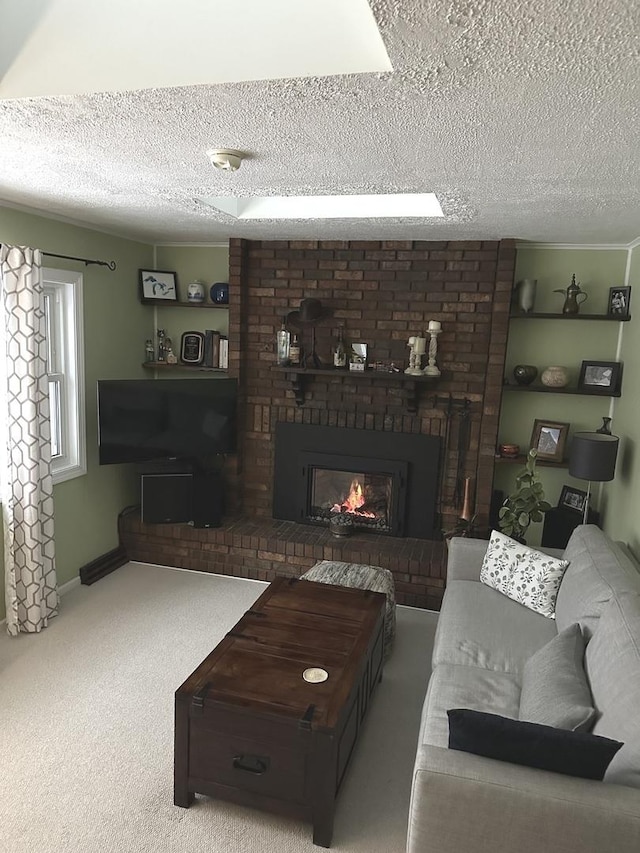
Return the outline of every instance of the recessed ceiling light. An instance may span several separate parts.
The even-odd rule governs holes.
[[[326,195],[322,196],[280,196],[243,198],[227,197],[200,198],[201,202],[239,219],[326,219],[436,217],[445,216],[435,193],[418,193],[413,194]]]
[[[206,152],[209,159],[213,166],[224,171],[235,171],[239,169],[244,156],[243,152],[232,149],[221,148],[219,149],[210,149]]]

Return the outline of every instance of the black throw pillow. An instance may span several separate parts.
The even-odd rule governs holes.
[[[467,709],[453,709],[448,711],[449,723],[449,748],[463,751],[494,759],[593,780],[602,780],[609,764],[623,744],[610,739],[582,732],[570,731]]]

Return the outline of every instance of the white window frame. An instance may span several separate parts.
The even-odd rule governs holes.
[[[85,396],[83,318],[83,277],[80,273],[42,268],[42,281],[44,292],[50,299],[49,322],[53,338],[48,341],[51,379],[57,381],[60,391],[61,403],[60,424],[61,454],[52,458],[51,466],[54,485],[85,474],[87,470],[86,453]]]

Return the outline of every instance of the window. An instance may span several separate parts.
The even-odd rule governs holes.
[[[55,484],[86,473],[84,381],[84,358],[82,328],[82,274],[43,268],[42,273],[45,303],[47,342],[47,369],[49,384],[51,432],[52,473]]]

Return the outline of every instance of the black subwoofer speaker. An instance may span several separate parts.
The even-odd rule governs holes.
[[[191,520],[195,528],[208,528],[220,526],[223,512],[223,489],[221,473],[214,471],[209,472],[196,472],[193,476],[192,501],[192,515]]]
[[[141,475],[141,518],[144,523],[186,523],[192,521],[193,515],[193,473],[146,473]]]

